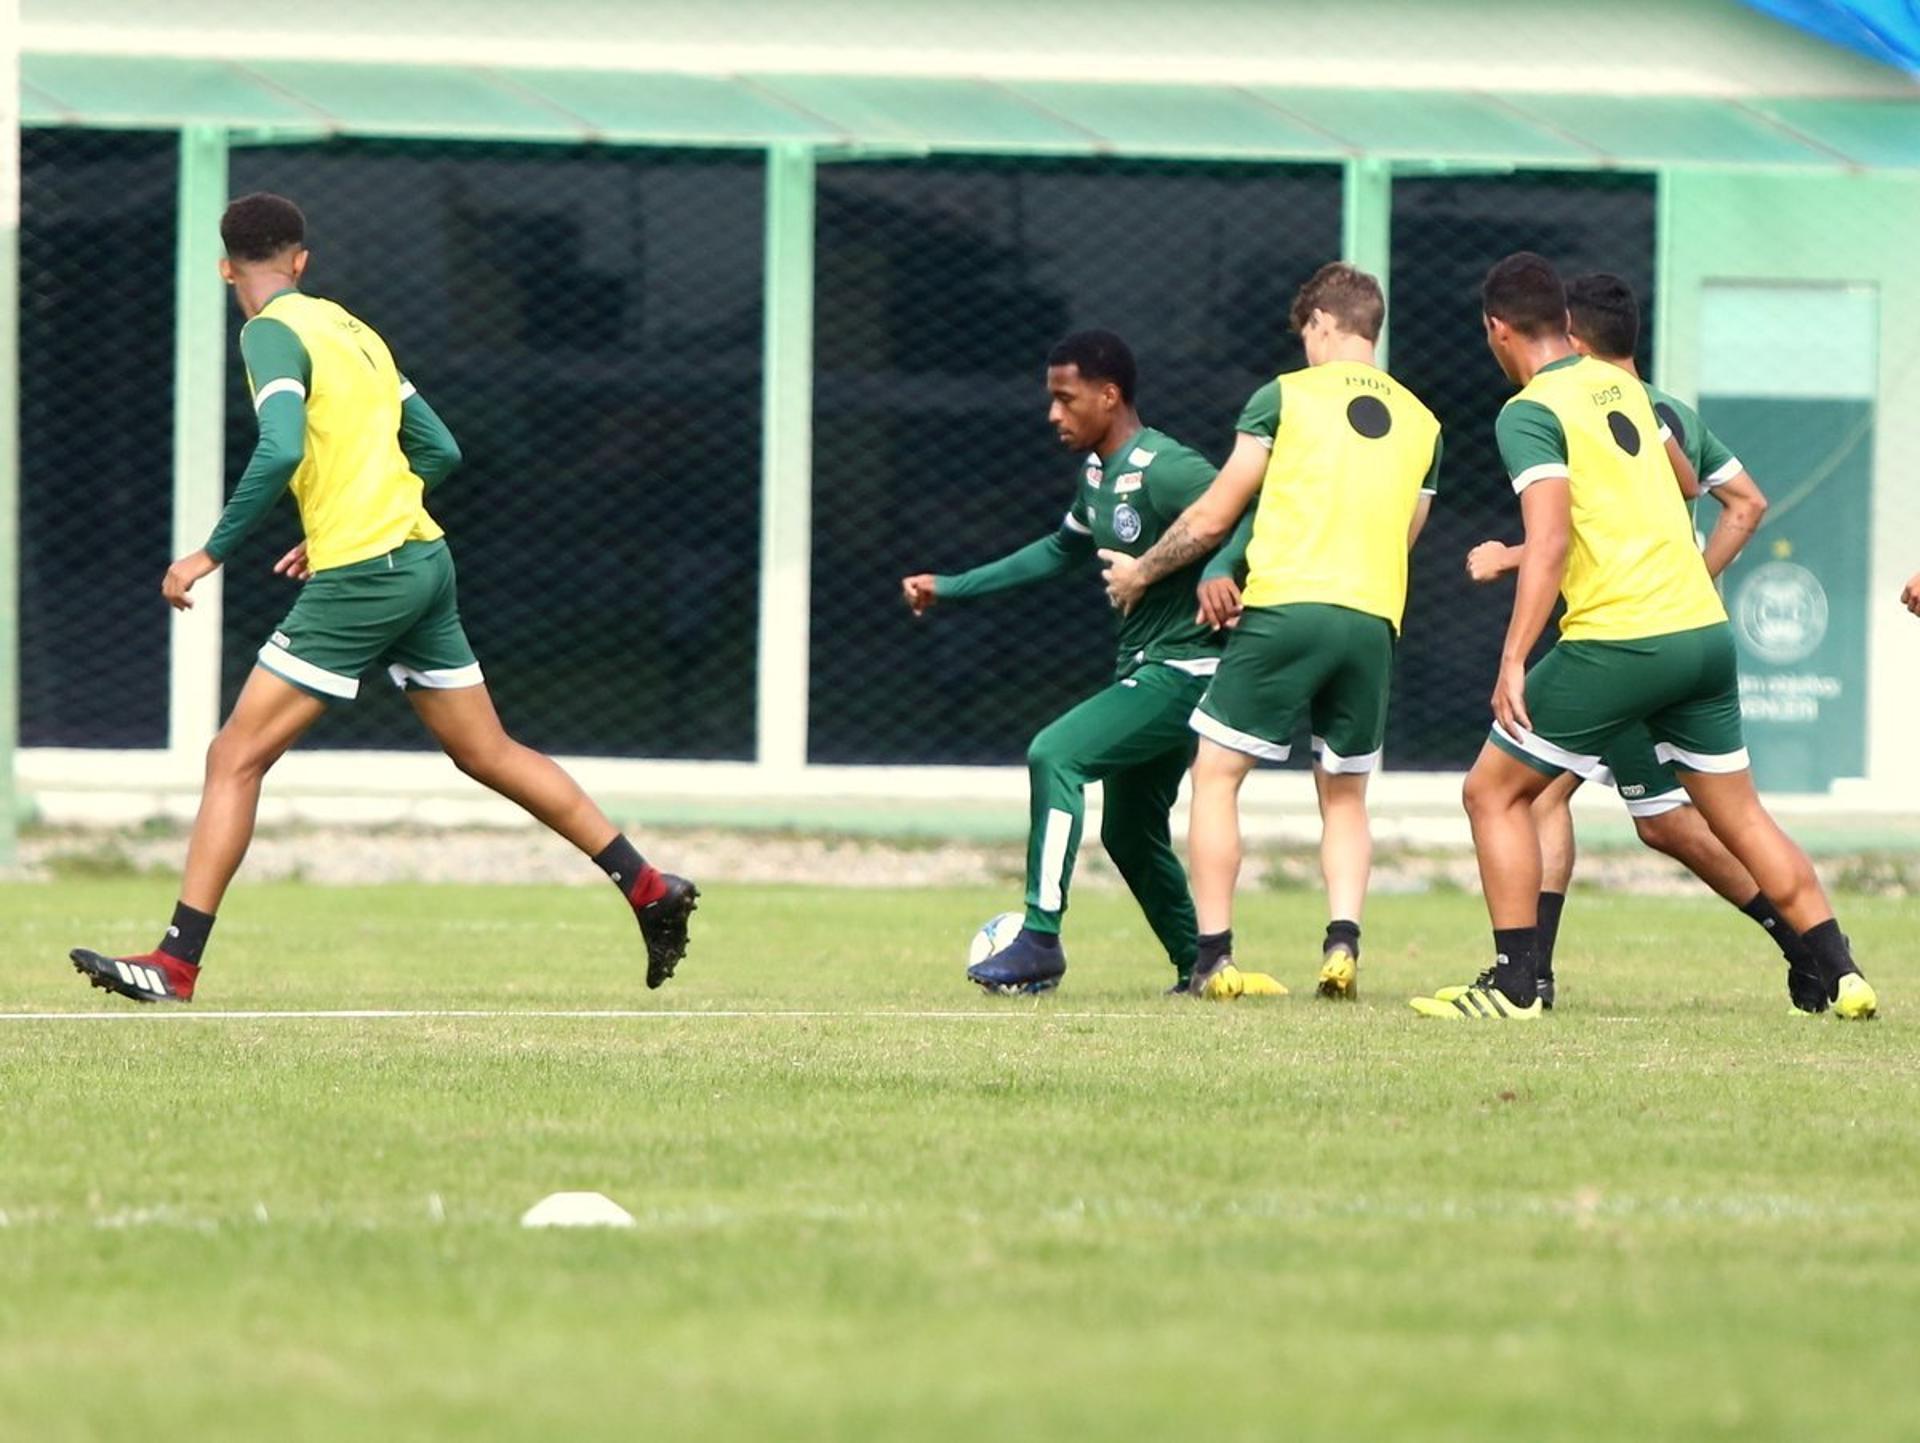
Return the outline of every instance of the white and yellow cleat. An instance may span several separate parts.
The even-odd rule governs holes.
[[[1862,974],[1855,972],[1843,975],[1839,980],[1836,992],[1830,1006],[1834,1014],[1841,1019],[1856,1021],[1873,1019],[1877,1014],[1877,997],[1874,990]]]
[[[1245,998],[1264,997],[1284,997],[1289,995],[1289,990],[1285,985],[1269,974],[1258,972],[1240,972],[1242,988],[1240,995]]]
[[[1445,1019],[1537,1020],[1545,1016],[1545,1007],[1537,996],[1525,1007],[1515,1003],[1496,987],[1471,985],[1441,989],[1432,997],[1417,997],[1410,1000],[1410,1005],[1420,1016]]]
[[[1344,946],[1336,946],[1325,952],[1316,990],[1319,997],[1332,1000],[1357,1000],[1358,958]]]

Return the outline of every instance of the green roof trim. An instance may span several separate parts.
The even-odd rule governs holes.
[[[164,130],[189,125],[226,126],[242,138],[333,135],[704,146],[811,145],[840,153],[1005,153],[1324,162],[1371,157],[1410,165],[1851,170],[1920,170],[1920,91],[1914,100],[1768,100],[1139,84],[772,74],[729,76],[435,65],[105,57],[28,53],[21,56],[24,123]]]

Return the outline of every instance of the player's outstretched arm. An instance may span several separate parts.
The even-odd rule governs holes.
[[[403,378],[401,391],[402,401],[399,442],[413,473],[421,478],[427,491],[432,491],[461,464],[463,457],[457,442],[450,430],[411,382]]]
[[[1103,550],[1098,555],[1109,564],[1103,574],[1111,601],[1124,611],[1130,611],[1151,584],[1208,554],[1228,536],[1261,488],[1269,463],[1269,450],[1260,438],[1243,433],[1237,437],[1235,449],[1206,492],[1176,519],[1155,545],[1137,559],[1120,552]]]
[[[1723,508],[1707,541],[1703,557],[1710,576],[1719,577],[1744,548],[1761,525],[1768,507],[1767,498],[1751,477],[1743,469],[1713,484],[1709,492]]]
[[[904,601],[916,615],[922,614],[937,601],[970,599],[1046,580],[1067,573],[1093,555],[1092,533],[1070,513],[1055,533],[998,559],[958,574],[922,574],[902,578]]]

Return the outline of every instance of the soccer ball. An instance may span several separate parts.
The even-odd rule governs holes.
[[[1024,914],[1019,912],[1004,912],[993,917],[979,927],[971,939],[968,954],[968,967],[977,965],[1006,949],[1020,932],[1024,924]]]

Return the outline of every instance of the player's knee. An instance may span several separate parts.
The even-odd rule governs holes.
[[[470,778],[483,784],[489,784],[503,774],[513,744],[504,733],[491,737],[461,742],[444,748],[448,757],[459,771]]]
[[[222,729],[209,745],[206,757],[206,772],[209,777],[238,778],[265,773],[273,757],[256,739],[229,726]]]
[[[1049,728],[1037,734],[1029,746],[1027,757],[1029,770],[1034,773],[1058,773],[1069,769],[1073,752],[1066,739],[1056,734]]]
[[[1642,843],[1649,848],[1669,856],[1679,857],[1688,852],[1694,826],[1704,829],[1705,825],[1690,808],[1681,807],[1653,816],[1638,816],[1634,818],[1635,830]]]

